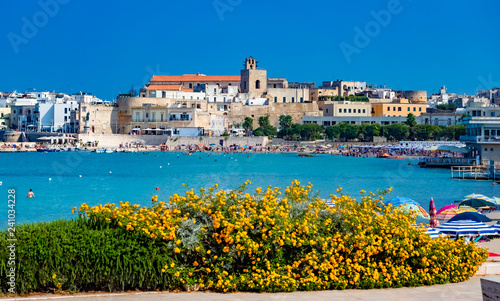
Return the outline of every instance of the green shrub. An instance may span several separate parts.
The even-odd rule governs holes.
[[[145,238],[137,233],[102,223],[95,223],[83,217],[71,220],[59,220],[47,223],[43,222],[21,225],[16,232],[16,269],[17,273],[16,292],[20,294],[36,291],[50,291],[54,289],[61,289],[73,291],[103,290],[110,291],[133,289],[149,290],[162,289],[172,289],[180,285],[169,275],[161,272],[164,262],[170,261],[171,250],[166,247],[165,243]],[[0,279],[7,279],[7,264],[5,259],[7,255],[7,231],[3,229],[0,233]],[[9,285],[3,280],[0,285],[0,292],[6,293]]]

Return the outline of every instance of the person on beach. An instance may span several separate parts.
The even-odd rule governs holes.
[[[32,190],[31,188],[27,196],[28,198],[32,198],[35,197],[34,192],[33,194]]]

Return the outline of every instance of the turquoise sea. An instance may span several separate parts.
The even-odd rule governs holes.
[[[411,198],[419,202],[427,209],[432,196],[438,209],[471,193],[480,193],[489,196],[500,196],[500,186],[489,181],[453,180],[449,169],[425,169],[418,167],[416,159],[396,160],[392,159],[360,158],[323,155],[302,158],[294,154],[248,154],[212,155],[201,153],[188,156],[180,153],[123,153],[101,154],[85,152],[65,152],[61,153],[1,153],[0,186],[0,228],[6,227],[7,219],[8,189],[16,189],[16,222],[46,221],[72,217],[71,208],[85,202],[90,205],[122,201],[145,205],[151,205],[151,196],[158,194],[160,200],[168,201],[168,197],[175,193],[183,193],[186,189],[182,187],[183,182],[193,188],[210,187],[216,182],[223,188],[234,188],[247,180],[252,182],[251,188],[270,185],[284,187],[296,178],[304,184],[310,181],[325,199],[340,186],[345,192],[359,199],[359,190],[373,191],[393,187],[393,191],[386,199],[398,196]],[[31,199],[26,197],[31,187],[36,197]]]

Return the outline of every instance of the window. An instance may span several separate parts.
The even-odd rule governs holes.
[[[408,106],[407,111],[410,111],[410,107],[409,108]]]
[[[305,102],[304,101],[303,97],[301,97],[300,100],[301,103]]]
[[[293,96],[292,98],[292,103],[294,103],[295,102],[295,98]]]
[[[344,113],[347,113],[347,109],[344,108]]]
[[[495,112],[491,112],[491,117],[495,117]]]
[[[277,103],[277,97],[274,97],[274,102]]]
[[[68,109],[66,107],[64,110],[65,115],[66,114],[67,114]]]
[[[163,122],[164,120],[164,115],[162,112],[160,115],[160,122]]]
[[[152,113],[152,121],[155,122],[156,121],[155,118],[155,113]]]
[[[487,151],[487,148],[483,149],[486,151]]]
[[[148,112],[147,114],[146,112],[145,117],[148,118],[149,116]]]
[[[215,87],[214,89],[214,94],[216,94],[217,93],[217,89]]]
[[[330,110],[326,109],[326,113],[329,113],[329,111]],[[3,114],[2,112],[2,116],[3,118]]]
[[[396,107],[393,107],[393,111],[396,111]]]
[[[358,113],[361,113],[361,109],[358,109]]]
[[[82,110],[82,112],[86,112],[86,107],[83,107]]]
[[[256,89],[260,89],[260,80],[257,80],[255,83],[255,87]]]
[[[136,122],[140,122],[140,113],[138,112],[136,112]]]
[[[413,107],[413,111],[415,112],[416,111],[416,107]]]
[[[348,109],[348,112],[351,113],[351,109]]]
[[[191,82],[189,85],[190,90],[192,87],[193,87]]]
[[[422,109],[423,108],[419,107],[419,112],[423,111],[422,110]]]
[[[398,111],[402,111],[402,108],[400,107],[398,107]]]
[[[283,103],[286,103],[286,97],[283,97]]]
[[[342,109],[339,109],[339,113],[342,113]]]
[[[493,151],[493,148],[490,148],[490,151]]]
[[[391,109],[392,108],[388,107],[388,111],[391,111]]]
[[[67,121],[67,116],[64,116],[64,121]]]
[[[166,98],[166,91],[162,91],[162,98]]]
[[[363,109],[363,113],[366,113],[366,111],[367,110]]]

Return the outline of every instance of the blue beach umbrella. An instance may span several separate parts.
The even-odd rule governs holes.
[[[393,207],[397,207],[401,205],[403,205],[403,206],[407,204],[420,206],[421,205],[417,202],[411,199],[403,197],[397,197],[387,201],[389,202],[385,205],[389,205],[389,203],[393,205]]]
[[[484,215],[480,214],[476,212],[471,212],[465,211],[467,212],[460,213],[454,216],[450,219],[449,218],[448,222],[455,221],[459,221],[470,220],[478,222],[491,222],[491,219]]]
[[[444,234],[463,236],[476,235],[492,235],[497,234],[497,230],[494,229],[480,222],[469,220],[461,220],[459,221],[454,221],[448,222],[437,227],[435,229],[439,231]]]

